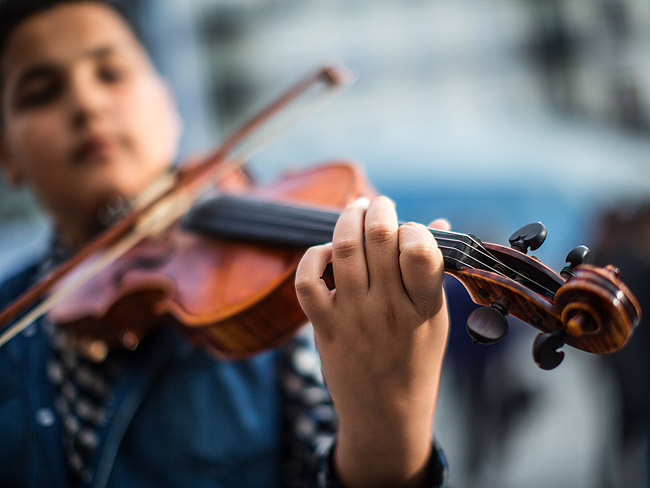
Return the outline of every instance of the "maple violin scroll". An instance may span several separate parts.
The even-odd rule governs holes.
[[[471,252],[480,256],[472,260],[470,265],[449,271],[462,282],[474,302],[490,308],[476,310],[468,319],[468,332],[475,342],[492,343],[501,338],[507,330],[505,316],[509,314],[520,319],[541,331],[534,344],[533,351],[535,362],[543,369],[553,369],[562,359],[562,354],[556,350],[564,344],[592,353],[609,353],[620,349],[628,340],[641,317],[640,305],[630,290],[619,278],[615,267],[598,268],[581,262],[588,261],[588,249],[581,245],[566,256],[569,265],[558,274],[534,258],[516,249],[527,249],[519,246],[508,247],[478,242]]]
[[[641,309],[637,300],[628,288],[619,278],[618,269],[611,265],[604,268],[599,268],[588,265],[581,265],[576,268],[575,273],[557,292],[555,300],[556,308],[567,331],[567,343],[575,347],[592,352],[601,353],[611,352],[621,348],[627,341],[641,317]]]

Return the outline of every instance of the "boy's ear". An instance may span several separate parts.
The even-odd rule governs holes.
[[[11,186],[19,186],[23,181],[23,175],[3,136],[0,133],[0,166],[5,177]]]

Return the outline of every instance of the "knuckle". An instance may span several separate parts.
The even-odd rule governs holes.
[[[369,226],[366,230],[366,237],[367,241],[376,244],[381,244],[385,243],[389,241],[394,237],[395,231],[391,226],[386,224],[379,223]]]
[[[359,246],[357,240],[352,238],[344,238],[336,240],[333,244],[332,249],[334,259],[348,259],[357,255],[359,251]]]
[[[304,278],[296,278],[295,283],[295,287],[297,295],[301,297],[309,297],[314,295],[316,291],[316,287],[318,286],[317,280],[310,278],[302,277]]]
[[[420,263],[434,263],[439,258],[439,251],[436,246],[426,242],[412,242],[403,245],[400,251],[401,255],[408,260]]]

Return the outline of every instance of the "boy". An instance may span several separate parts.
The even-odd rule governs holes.
[[[431,235],[421,224],[398,225],[392,203],[384,197],[356,203],[343,210],[331,244],[308,249],[297,270],[296,287],[300,303],[313,324],[323,371],[339,419],[335,422],[330,401],[310,358],[314,351],[302,335],[283,347],[246,361],[225,363],[186,343],[173,329],[161,327],[132,352],[114,351],[103,361],[95,364],[77,351],[64,332],[43,320],[0,349],[0,485],[5,486],[337,486],[439,486],[445,470],[430,437],[448,322],[442,279],[443,260]],[[133,198],[166,169],[174,157],[181,127],[172,96],[127,22],[110,2],[97,0],[0,0],[0,159],[8,182],[28,184],[53,220],[54,238],[50,254],[1,286],[0,308],[97,231],[97,214],[111,197]],[[330,260],[334,267],[337,290],[329,291],[320,277]]]

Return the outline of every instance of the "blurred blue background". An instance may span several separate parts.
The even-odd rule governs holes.
[[[244,119],[292,83],[324,62],[341,62],[360,78],[354,85],[272,143],[250,162],[250,170],[262,180],[271,180],[286,171],[333,159],[348,158],[362,165],[375,188],[396,200],[401,219],[427,222],[440,215],[450,219],[455,230],[476,234],[484,241],[506,244],[511,232],[528,222],[541,221],[548,227],[548,240],[534,255],[559,271],[569,250],[580,244],[607,248],[606,214],[633,226],[650,193],[650,6],[642,0],[416,0],[400,1],[323,0],[308,2],[277,0],[208,1],[138,0],[130,3],[141,21],[143,34],[158,65],[176,93],[186,128],[179,159],[207,152]],[[647,447],[644,436],[621,440],[624,406],[615,371],[597,357],[571,350],[561,367],[549,374],[536,369],[529,354],[534,332],[517,323],[507,341],[490,349],[470,345],[461,318],[468,307],[461,291],[451,284],[459,305],[445,368],[435,431],[450,460],[452,487],[573,487],[646,486]],[[0,186],[0,276],[9,272],[43,246],[49,229],[25,189],[11,189]]]

